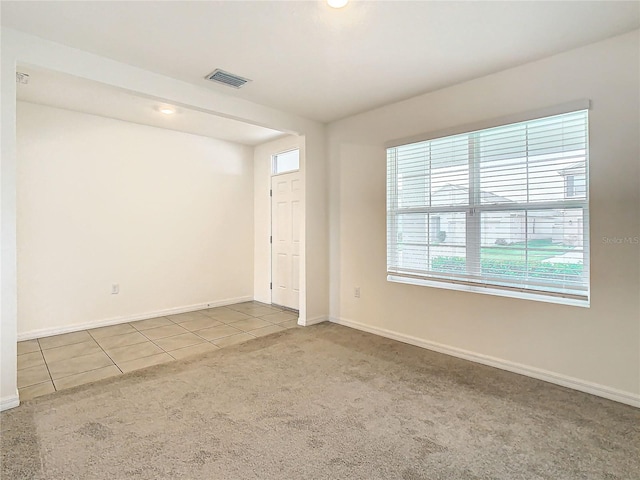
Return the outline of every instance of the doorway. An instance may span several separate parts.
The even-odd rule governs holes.
[[[271,304],[298,311],[299,307],[300,283],[300,248],[302,184],[299,169],[299,149],[273,155],[272,160],[271,195],[271,217],[272,221],[271,230]]]

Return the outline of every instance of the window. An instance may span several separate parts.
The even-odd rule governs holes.
[[[390,281],[439,286],[568,303],[587,304],[589,288],[588,187],[588,110],[581,110],[568,113],[451,136],[393,147],[387,150],[387,272]]]
[[[277,154],[272,156],[272,171],[274,175],[286,173],[299,170],[299,149],[293,150]]]

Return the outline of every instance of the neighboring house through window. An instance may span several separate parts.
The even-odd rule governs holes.
[[[584,160],[575,164],[566,169],[559,172],[565,179],[565,198],[580,197],[586,195],[586,185],[585,164]]]

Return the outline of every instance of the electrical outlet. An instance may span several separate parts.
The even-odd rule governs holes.
[[[360,287],[354,287],[354,297],[359,298],[360,298]]]
[[[112,283],[111,294],[118,294],[119,292],[119,284],[113,284]]]

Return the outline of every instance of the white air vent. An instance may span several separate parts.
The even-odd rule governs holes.
[[[215,71],[205,77],[206,79],[229,86],[236,88],[239,88],[251,80],[224,71],[217,68]]]

